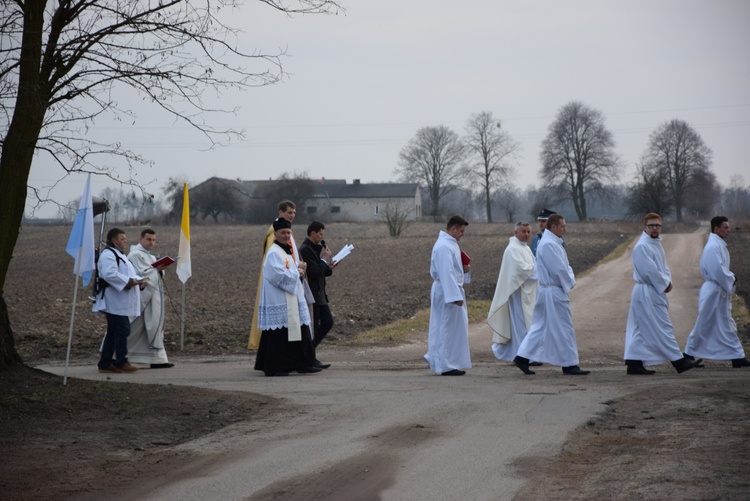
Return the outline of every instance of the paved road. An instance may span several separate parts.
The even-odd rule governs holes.
[[[604,402],[645,386],[667,384],[671,380],[693,376],[689,372],[679,376],[665,364],[653,378],[627,378],[622,361],[624,330],[632,284],[630,250],[621,259],[605,264],[580,280],[570,296],[582,365],[594,371],[587,377],[562,376],[559,367],[543,366],[534,377],[525,376],[510,364],[494,360],[488,348],[492,338],[486,325],[473,325],[470,334],[474,366],[465,377],[443,377],[431,375],[421,357],[427,347],[423,343],[390,349],[323,349],[319,356],[334,366],[321,374],[268,379],[252,371],[251,357],[179,360],[174,369],[115,376],[120,381],[181,384],[221,390],[250,391],[280,398],[289,409],[267,420],[244,422],[175,448],[194,453],[196,460],[164,477],[150,478],[147,472],[125,491],[131,499],[229,500],[308,499],[344,500],[361,499],[402,500],[469,499],[478,500],[511,499],[524,482],[518,468],[533,468],[535,458],[552,456],[561,450],[568,433],[605,410]],[[703,237],[697,234],[665,235],[668,260],[674,276],[671,309],[681,347],[695,319],[700,278],[698,264]],[[106,379],[90,366],[70,367],[70,377]],[[62,375],[62,366],[41,368]]]

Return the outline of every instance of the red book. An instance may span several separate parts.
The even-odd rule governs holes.
[[[173,264],[175,261],[174,259],[168,256],[164,256],[153,263],[152,264],[151,266],[155,268],[163,265],[166,266]]]
[[[462,249],[461,251],[461,257],[462,265],[464,266],[468,266],[470,263],[471,259]]]

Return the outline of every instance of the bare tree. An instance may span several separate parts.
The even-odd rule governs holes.
[[[637,171],[635,182],[628,188],[627,201],[628,213],[634,216],[642,215],[650,212],[654,212],[664,216],[668,215],[671,211],[673,203],[668,186],[668,181],[663,171],[648,168],[646,164],[641,163],[636,166]]]
[[[688,191],[695,180],[710,168],[712,152],[704,143],[700,135],[684,121],[675,119],[661,125],[651,134],[648,147],[644,155],[644,161],[649,169],[662,171],[668,182],[668,188],[674,204],[676,219],[679,223],[682,219],[682,214]]]
[[[386,203],[380,215],[381,220],[385,223],[388,228],[391,237],[399,237],[404,229],[409,225],[408,218],[412,212],[411,205],[403,201],[397,201],[390,198]]]
[[[173,221],[180,222],[181,220],[184,192],[184,185],[187,184],[189,190],[191,184],[186,176],[180,176],[176,177],[170,177],[165,185],[162,189],[168,203],[167,224],[171,224]],[[191,208],[192,213],[194,209]]]
[[[235,192],[226,185],[214,183],[210,183],[208,186],[204,186],[200,191],[196,190],[195,196],[191,198],[191,210],[194,208],[202,216],[204,220],[210,215],[215,223],[219,224],[219,216],[223,214],[228,217],[233,218],[239,214],[240,210],[240,205]]]
[[[416,134],[400,152],[400,166],[394,172],[407,182],[423,182],[428,190],[431,203],[431,214],[434,218],[440,215],[440,199],[458,186],[466,173],[460,165],[464,158],[465,152],[465,147],[458,134],[446,126],[421,127]]]
[[[471,174],[479,179],[484,198],[487,221],[492,223],[492,199],[491,195],[494,187],[507,178],[514,170],[512,162],[519,146],[508,133],[501,128],[501,122],[493,117],[491,112],[485,111],[471,116],[467,124],[465,142],[470,159],[469,170]]]
[[[522,205],[520,196],[518,194],[518,188],[512,184],[507,184],[496,190],[493,195],[493,201],[502,211],[505,214],[507,223],[511,223],[515,222],[516,215],[519,214]]]
[[[603,189],[606,181],[616,181],[619,176],[618,170],[619,162],[614,152],[614,142],[611,132],[605,127],[603,115],[597,110],[587,107],[582,102],[573,101],[561,108],[555,121],[550,125],[548,134],[543,141],[540,156],[543,165],[541,176],[547,185],[563,190],[572,202],[579,220],[583,221],[587,219],[586,197],[589,193]]]
[[[134,117],[132,110],[121,108],[113,98],[123,86],[131,88],[147,101],[196,128],[214,143],[239,136],[238,131],[217,129],[204,122],[207,113],[217,111],[204,104],[204,91],[220,91],[228,88],[243,89],[275,83],[283,74],[280,62],[283,52],[275,54],[242,51],[236,44],[236,30],[225,24],[217,14],[222,8],[237,6],[236,0],[164,0],[156,2],[109,0],[87,1],[61,0],[18,0],[0,2],[0,172],[0,346],[0,369],[20,361],[16,351],[2,291],[23,215],[30,169],[35,153],[48,154],[64,173],[87,171],[133,184],[131,174],[121,177],[122,168],[127,170],[146,160],[116,142],[105,144],[86,139],[86,132],[100,116]],[[284,12],[325,13],[339,11],[338,3],[332,0],[258,0],[266,5]],[[107,161],[120,160],[120,166],[107,166]]]
[[[283,200],[290,200],[296,204],[297,208],[297,214],[295,221],[298,223],[306,221],[309,218],[304,209],[308,200],[312,199],[315,193],[315,185],[306,172],[292,174],[284,173],[277,178],[273,183],[269,183],[262,191],[259,196],[264,200],[263,207],[254,206],[255,212],[254,217],[262,216],[260,222],[272,222],[277,216],[277,205]]]
[[[715,210],[720,198],[722,190],[714,173],[709,170],[699,170],[694,176],[692,181],[686,191],[685,196],[685,208],[689,214],[695,217],[703,219],[709,219],[715,215]]]
[[[730,218],[730,220],[743,220],[750,219],[750,188],[746,187],[744,179],[741,175],[733,175],[730,179],[730,186],[721,192],[720,202],[718,212]]]

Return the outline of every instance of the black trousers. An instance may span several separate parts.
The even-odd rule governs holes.
[[[328,305],[321,305],[313,304],[313,326],[314,324],[313,332],[314,334],[313,344],[316,348],[331,329],[333,325],[333,319],[332,314]]]

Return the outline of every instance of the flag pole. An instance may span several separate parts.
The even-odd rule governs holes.
[[[182,215],[178,256],[178,260],[176,272],[182,284],[181,318],[180,333],[180,349],[184,350],[185,303],[185,285],[192,273],[191,268],[190,245],[190,226],[189,195],[188,186],[185,182],[183,185],[183,200]]]
[[[74,293],[72,303],[71,316],[68,335],[66,359],[64,373],[63,385],[67,385],[67,373],[69,364],[72,341],[72,337],[75,315],[75,310],[77,302],[77,293],[79,281],[79,276],[81,263],[82,247],[79,247],[78,252],[78,256],[76,262]]]
[[[184,349],[184,337],[185,315],[185,283],[182,283],[181,319],[180,342],[180,350],[183,351]]]

